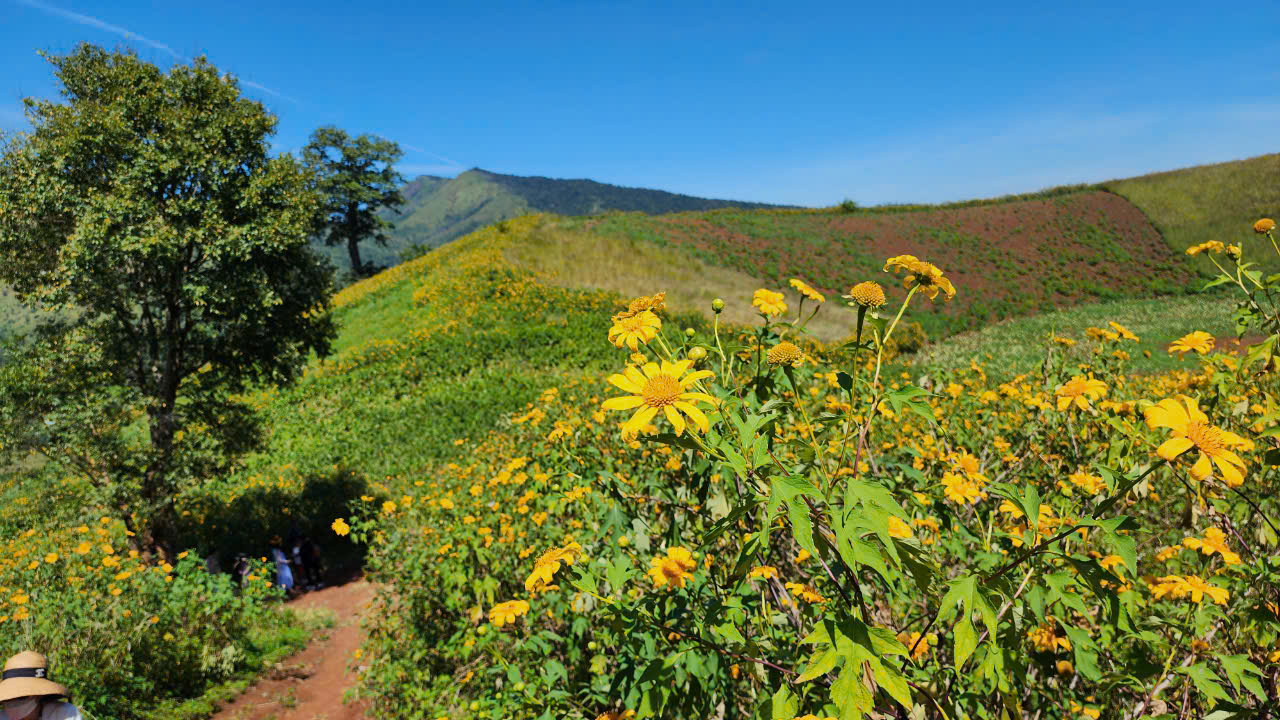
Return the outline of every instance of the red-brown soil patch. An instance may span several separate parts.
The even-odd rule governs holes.
[[[305,649],[265,673],[259,681],[213,716],[217,720],[359,720],[365,717],[363,703],[343,704],[344,692],[357,683],[355,653],[363,638],[359,619],[373,598],[373,588],[369,583],[358,579],[341,585],[331,586],[308,593],[290,602],[290,606],[297,609],[322,607],[333,611],[336,616],[336,625],[322,634]]]
[[[931,331],[956,331],[1001,319],[1094,300],[1151,296],[1185,288],[1198,274],[1183,256],[1173,252],[1140,210],[1118,195],[1100,191],[1083,191],[1058,196],[961,207],[843,213],[824,211],[717,211],[656,216],[616,215],[591,222],[591,230],[686,247],[702,258],[781,285],[795,276],[822,290],[838,295],[862,280],[876,279],[902,297],[900,281],[882,272],[885,259],[896,255],[911,254],[940,266],[957,287],[957,297],[949,303],[932,305]]]

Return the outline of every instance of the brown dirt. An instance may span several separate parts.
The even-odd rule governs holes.
[[[327,608],[336,615],[336,626],[320,633],[307,648],[267,671],[259,681],[213,716],[215,720],[359,720],[365,717],[363,703],[344,704],[343,699],[346,689],[356,684],[355,652],[363,639],[359,618],[373,598],[373,587],[359,578],[344,584],[331,586],[303,595],[288,603],[294,609]]]

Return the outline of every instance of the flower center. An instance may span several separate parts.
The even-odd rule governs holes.
[[[683,391],[678,381],[669,375],[658,375],[647,381],[641,392],[641,396],[648,407],[660,408],[674,404],[679,398]]]
[[[1192,441],[1202,452],[1212,457],[1225,449],[1225,443],[1220,429],[1212,425],[1193,421],[1186,426],[1186,437]]]

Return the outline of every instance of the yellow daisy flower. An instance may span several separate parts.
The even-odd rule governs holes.
[[[949,279],[945,278],[941,269],[931,263],[922,261],[911,255],[899,255],[886,260],[883,270],[888,271],[892,268],[895,273],[902,270],[906,273],[904,280],[904,286],[909,290],[914,286],[918,285],[931,301],[936,300],[939,290],[943,291],[947,300],[955,296],[956,291]]]
[[[781,315],[787,311],[787,305],[785,302],[783,294],[765,289],[758,289],[753,293],[752,305],[756,307],[761,313],[767,316],[776,316]]]
[[[818,303],[824,303],[826,297],[799,279],[791,279],[789,282],[790,286],[796,290],[802,296]]]
[[[1209,424],[1207,416],[1199,410],[1196,401],[1184,395],[1179,395],[1174,398],[1162,400],[1145,411],[1146,424],[1151,428],[1164,427],[1172,430],[1172,436],[1159,446],[1156,451],[1161,458],[1171,461],[1193,448],[1199,450],[1199,457],[1190,469],[1190,474],[1199,481],[1209,477],[1215,464],[1224,482],[1235,488],[1243,482],[1244,461],[1233,452],[1233,448],[1248,450],[1253,449],[1253,443],[1233,433]]]
[[[1212,351],[1216,342],[1214,337],[1207,332],[1198,330],[1188,334],[1174,341],[1168,348],[1169,354],[1177,353],[1181,356],[1185,356],[1185,353],[1193,351],[1202,355]]]
[[[639,434],[661,410],[678,435],[682,434],[686,426],[685,415],[705,434],[710,426],[707,417],[694,403],[701,401],[715,406],[717,400],[704,393],[687,391],[695,382],[715,375],[709,370],[699,370],[685,374],[692,363],[688,359],[675,362],[647,363],[641,368],[627,367],[622,374],[611,375],[608,379],[616,387],[633,394],[606,400],[601,407],[607,410],[638,410],[623,426],[624,435]]]
[[[646,344],[657,335],[661,327],[661,320],[652,311],[644,310],[633,315],[629,314],[625,317],[615,316],[613,325],[609,330],[608,339],[616,347],[621,348],[625,346],[636,352],[640,343]]]

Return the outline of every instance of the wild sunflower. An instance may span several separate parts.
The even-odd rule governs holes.
[[[914,286],[918,285],[931,301],[936,300],[939,290],[945,292],[945,299],[949,300],[955,295],[956,291],[949,279],[945,278],[941,269],[931,263],[922,261],[911,255],[900,255],[888,259],[883,267],[884,271],[888,271],[892,268],[895,272],[905,271],[904,286],[909,290]]]
[[[697,568],[697,564],[689,550],[683,547],[669,548],[665,557],[656,557],[651,559],[651,567],[648,573],[658,588],[683,588],[687,580]]]
[[[790,286],[796,290],[802,296],[818,303],[824,303],[826,297],[799,279],[791,279],[789,282]]]
[[[866,281],[853,286],[850,290],[848,295],[842,296],[851,300],[858,306],[870,309],[879,308],[885,304],[884,288],[874,281]]]
[[[1253,442],[1210,424],[1207,417],[1199,408],[1195,400],[1182,394],[1173,398],[1164,399],[1145,411],[1146,424],[1151,428],[1164,427],[1172,430],[1172,436],[1155,450],[1160,457],[1171,462],[1184,453],[1194,448],[1200,452],[1199,457],[1190,469],[1190,474],[1198,480],[1207,479],[1216,465],[1223,481],[1233,488],[1243,483],[1244,462],[1232,449],[1252,450]]]
[[[776,366],[785,365],[796,367],[800,365],[804,358],[804,354],[797,345],[788,341],[783,341],[768,350],[766,358],[768,364]]]
[[[607,399],[602,406],[606,410],[638,410],[624,425],[623,432],[627,435],[638,434],[661,410],[678,435],[682,434],[686,426],[685,415],[705,434],[710,426],[707,417],[694,403],[701,401],[715,406],[716,400],[708,394],[688,390],[695,382],[715,375],[711,371],[699,370],[685,374],[692,363],[687,359],[674,362],[663,360],[661,364],[649,362],[641,368],[627,367],[622,374],[611,375],[608,379],[610,383],[632,395]]]
[[[652,311],[643,310],[636,314],[622,313],[614,317],[614,323],[608,334],[608,340],[618,348],[626,346],[634,352],[638,352],[638,346],[642,343],[646,344],[657,335],[661,327],[661,320]]]
[[[758,289],[753,293],[752,305],[756,307],[761,313],[767,316],[776,316],[781,315],[787,311],[787,305],[785,302],[783,294],[765,289]]]
[[[1267,218],[1262,218],[1255,222],[1253,226],[1255,233],[1261,234],[1265,234],[1275,229],[1277,223],[1273,219]]]
[[[1057,409],[1061,412],[1073,407],[1082,410],[1089,409],[1091,400],[1096,400],[1105,395],[1108,389],[1105,383],[1097,379],[1075,376],[1058,388],[1056,392],[1057,400]]]
[[[1211,240],[1187,248],[1186,255],[1196,255],[1205,252],[1220,253],[1225,250],[1225,246],[1221,241]]]
[[[1214,349],[1215,339],[1212,335],[1204,331],[1194,331],[1174,341],[1169,347],[1168,352],[1171,354],[1176,352],[1183,356],[1188,352],[1194,351],[1199,354],[1206,354]]]
[[[504,625],[514,623],[516,618],[526,614],[530,610],[530,605],[527,601],[521,600],[514,600],[500,603],[489,610],[489,618],[491,623],[496,627],[500,628]]]

